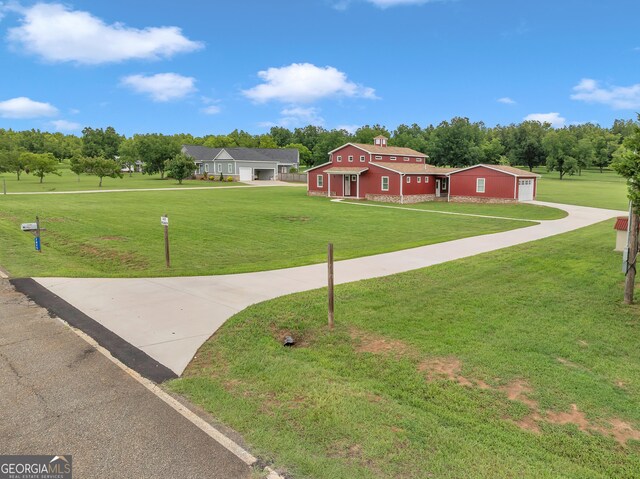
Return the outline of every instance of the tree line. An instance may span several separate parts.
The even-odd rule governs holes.
[[[190,134],[163,135],[155,133],[134,135],[128,138],[112,128],[83,128],[81,136],[44,132],[37,130],[16,131],[9,129],[0,129],[0,171],[10,171],[17,175],[18,181],[23,172],[33,172],[43,179],[46,174],[56,174],[56,163],[69,160],[72,171],[78,174],[91,174],[99,177],[101,183],[104,176],[120,176],[122,168],[131,173],[140,164],[146,174],[160,174],[162,179],[168,172],[172,177],[183,176],[186,163],[179,155],[182,144],[190,144],[211,147],[298,148],[302,165],[313,166],[326,162],[330,151],[348,142],[372,144],[374,136],[383,135],[389,138],[389,146],[408,147],[429,155],[429,163],[438,166],[463,167],[479,163],[512,165],[529,168],[544,167],[559,174],[561,179],[568,174],[580,174],[583,169],[593,167],[603,170],[609,166],[625,139],[633,133],[636,123],[631,120],[616,119],[610,128],[589,123],[554,129],[550,124],[530,121],[504,126],[486,127],[483,122],[472,122],[467,118],[457,117],[434,126],[400,125],[392,131],[381,125],[365,125],[352,132],[341,129],[329,130],[319,126],[310,125],[299,128],[272,127],[268,133],[255,135],[237,129],[226,135],[208,135],[197,137]]]

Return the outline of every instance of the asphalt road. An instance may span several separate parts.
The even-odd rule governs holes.
[[[92,478],[97,477],[149,478],[166,477],[195,478],[250,478],[252,473],[247,465],[191,423],[101,354],[57,319],[50,318],[46,311],[27,300],[22,294],[16,293],[5,279],[0,281],[0,454],[40,454],[73,455],[74,477]]]

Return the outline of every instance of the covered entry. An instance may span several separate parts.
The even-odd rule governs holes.
[[[369,168],[359,167],[334,167],[326,170],[327,177],[328,195],[330,197],[360,198],[360,177],[362,173],[366,172]]]

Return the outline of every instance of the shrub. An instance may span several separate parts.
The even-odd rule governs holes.
[[[223,174],[221,173],[220,172],[219,181],[221,182],[225,181],[224,180]]]
[[[216,181],[216,178],[213,176],[212,176],[208,178],[210,179],[208,180],[212,181]]]
[[[232,177],[230,176],[226,178],[227,183],[228,182],[232,182],[234,181]]]

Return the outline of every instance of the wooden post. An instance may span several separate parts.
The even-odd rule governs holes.
[[[632,209],[629,218],[629,232],[627,269],[625,281],[624,303],[629,304],[633,304],[634,298],[634,293],[636,270],[636,261],[638,253],[638,216],[635,210],[635,205],[632,205]]]
[[[38,247],[37,251],[42,254],[42,245],[40,236],[41,232],[40,227],[39,218],[40,217],[36,216],[36,239]]]
[[[169,244],[168,227],[168,223],[164,225],[164,233],[165,251],[166,267],[170,269],[170,255]],[[169,218],[167,214],[164,214],[165,218]]]
[[[3,179],[3,194],[5,195],[7,194],[6,185],[6,179]]]
[[[328,247],[328,324],[331,331],[334,327],[334,281],[333,258],[333,244],[329,242]]]

